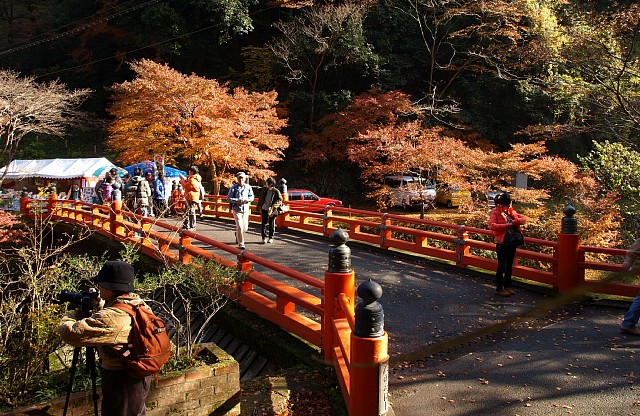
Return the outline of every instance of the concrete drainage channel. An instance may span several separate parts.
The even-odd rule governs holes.
[[[261,345],[254,346],[253,344],[257,339],[255,329],[241,324],[249,321],[248,315],[236,320],[231,317],[239,314],[252,315],[230,303],[218,311],[214,317],[205,323],[205,318],[202,313],[194,312],[191,322],[191,332],[194,339],[198,336],[197,343],[214,343],[230,355],[240,364],[240,381],[244,382],[260,376],[267,375],[282,368],[286,360],[274,359],[262,352]],[[184,327],[186,313],[180,299],[167,291],[163,290],[154,293],[154,299],[166,305],[173,305],[172,319],[178,319]],[[172,322],[159,309],[152,306],[155,312],[167,322]],[[174,325],[168,324],[170,336],[173,340],[177,330]],[[272,335],[266,335],[261,338],[272,339]],[[223,325],[224,321],[228,325]]]
[[[273,373],[274,371],[279,370],[277,366],[248,345],[236,338],[224,328],[216,323],[209,324],[201,340],[204,343],[211,342],[216,344],[235,359],[240,364],[240,381],[242,382],[251,380],[257,377]]]

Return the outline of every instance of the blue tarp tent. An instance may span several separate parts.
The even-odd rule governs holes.
[[[155,165],[152,160],[149,160],[125,167],[126,171],[133,176],[133,172],[136,167],[141,167],[143,174],[149,171],[153,172],[155,176]],[[180,174],[186,177],[187,176],[187,172],[168,166],[165,166],[165,178],[179,178]]]

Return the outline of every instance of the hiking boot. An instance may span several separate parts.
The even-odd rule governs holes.
[[[620,328],[622,332],[633,335],[638,336],[640,336],[640,330],[635,327],[626,327],[622,325],[621,324]]]

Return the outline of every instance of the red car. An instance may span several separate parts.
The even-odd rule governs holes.
[[[302,189],[288,189],[287,191],[289,202],[287,203],[292,210],[315,212],[323,212],[326,205],[339,207],[343,206],[341,201],[336,199],[330,198],[320,197],[308,190]]]

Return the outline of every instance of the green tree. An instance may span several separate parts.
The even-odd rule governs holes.
[[[624,217],[623,227],[627,240],[633,241],[633,237],[637,238],[637,232],[640,221],[640,153],[621,142],[611,142],[606,140],[601,143],[594,141],[592,152],[587,156],[580,159],[584,167],[591,171],[604,190],[615,191],[620,195],[619,204],[620,210]],[[604,191],[598,195],[604,197]]]
[[[313,127],[316,119],[316,102],[319,91],[324,88],[330,88],[327,84],[331,82],[335,84],[337,71],[348,69],[365,73],[377,65],[377,58],[366,39],[362,24],[366,14],[366,5],[360,2],[346,2],[341,4],[330,3],[322,6],[311,6],[305,9],[302,14],[295,17],[289,22],[281,21],[275,24],[281,35],[268,44],[270,48],[283,68],[286,79],[292,83],[304,83],[310,95],[309,104],[309,127]]]
[[[614,6],[602,12],[592,9],[587,9],[588,5],[578,6],[566,15],[565,27],[567,42],[561,53],[561,59],[558,63],[560,76],[554,80],[554,88],[557,94],[565,94],[577,102],[573,118],[578,125],[597,134],[623,141],[637,149],[640,145],[637,139],[640,127],[640,5],[636,3],[626,7]]]

